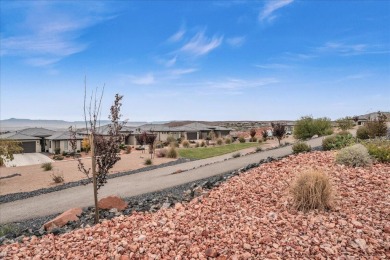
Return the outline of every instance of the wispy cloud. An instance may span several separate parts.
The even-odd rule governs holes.
[[[148,73],[144,75],[139,75],[137,76],[133,75],[127,76],[131,83],[138,85],[150,85],[156,83],[156,80],[153,74],[154,73]]]
[[[84,4],[71,3],[69,6],[65,2],[66,8],[61,8],[56,7],[49,2],[43,2],[37,3],[31,2],[14,8],[20,8],[20,12],[27,12],[24,14],[25,20],[21,23],[13,26],[24,29],[15,30],[12,35],[2,34],[1,39],[2,44],[1,51],[1,56],[12,56],[21,57],[28,64],[34,66],[48,66],[55,63],[68,56],[84,51],[88,46],[88,44],[79,40],[80,36],[85,29],[95,25],[103,21],[114,18],[101,9],[95,8],[83,8]],[[83,10],[82,14],[73,11],[74,9]]]
[[[185,34],[186,32],[186,31],[183,27],[178,30],[180,31],[178,31],[170,37],[169,37],[168,41],[171,42],[177,42],[181,40]]]
[[[241,36],[239,37],[235,37],[227,38],[226,41],[230,46],[234,47],[238,47],[242,46],[245,42],[246,41],[246,37],[245,36]]]
[[[215,36],[209,37],[205,36],[204,31],[200,31],[187,42],[184,46],[180,48],[179,52],[187,53],[196,56],[200,56],[208,54],[210,52],[220,46],[223,40],[223,36],[219,36],[213,35]]]
[[[377,54],[390,53],[390,49],[383,48],[383,46],[375,44],[357,43],[349,44],[339,41],[329,41],[324,44],[324,45],[317,48],[316,49],[317,52],[322,53],[335,53],[344,56],[360,55],[367,54]]]
[[[170,74],[174,76],[179,76],[192,73],[198,71],[198,69],[194,68],[189,68],[185,69],[176,69],[169,71]]]
[[[274,14],[274,12],[281,8],[282,8],[292,3],[295,0],[269,0],[269,2],[268,0],[261,11],[260,10],[259,16],[259,20],[262,22],[269,22],[273,21],[276,17]]]
[[[253,65],[256,67],[262,69],[287,69],[293,67],[290,65],[278,63],[271,63],[269,64],[259,64]]]

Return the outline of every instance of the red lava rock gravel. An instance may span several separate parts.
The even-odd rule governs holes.
[[[334,164],[334,152],[314,152],[289,157],[282,160],[266,164],[231,179],[201,198],[197,198],[187,204],[177,204],[174,208],[163,209],[155,213],[135,213],[129,217],[121,216],[94,226],[58,236],[48,235],[41,238],[25,238],[23,243],[0,246],[0,258],[11,259],[173,259],[347,259],[390,259],[390,164],[376,164],[369,168],[351,168]],[[297,173],[312,167],[321,169],[329,174],[337,191],[335,207],[332,211],[326,212],[313,211],[306,214],[292,210],[287,186]]]

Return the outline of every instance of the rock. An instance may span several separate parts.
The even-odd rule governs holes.
[[[245,248],[243,249],[250,250],[251,249],[251,245],[246,243],[244,243],[243,247]]]
[[[131,244],[129,247],[130,251],[135,253],[135,251],[136,253],[138,249],[138,245],[136,244]]]
[[[168,209],[170,207],[171,203],[170,202],[167,202],[163,203],[164,204],[160,207],[163,209]]]
[[[317,135],[314,135],[310,138],[313,139],[320,137]]]
[[[99,200],[98,205],[99,209],[111,209],[115,208],[120,211],[123,211],[128,205],[128,203],[124,201],[124,200],[117,196],[108,196],[110,197],[103,198]]]
[[[251,258],[252,254],[248,252],[246,252],[242,254],[241,257],[243,259],[247,259]]]
[[[385,233],[390,233],[390,225],[386,226],[383,228],[383,230]]]
[[[52,220],[48,222],[43,225],[43,229],[49,231],[56,227],[62,227],[71,221],[75,221],[79,220],[79,216],[81,215],[82,211],[82,209],[80,208],[74,208],[67,211],[66,211]]]
[[[218,252],[213,248],[208,248],[207,250],[206,248],[205,255],[211,257],[216,257],[218,256]]]
[[[145,241],[146,240],[146,236],[142,234],[136,239],[139,241]]]
[[[354,241],[361,249],[361,250],[365,251],[367,247],[366,242],[364,239],[358,239],[360,238],[354,240]]]

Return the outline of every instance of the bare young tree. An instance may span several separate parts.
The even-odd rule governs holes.
[[[154,146],[156,138],[157,140],[157,135],[153,134],[146,134],[145,138],[145,142],[148,146],[149,144],[149,152],[151,156],[151,160],[153,158],[154,150]]]
[[[278,139],[279,144],[280,146],[280,143],[281,139],[285,136],[286,132],[285,125],[284,125],[280,123],[271,123],[273,135],[274,136]]]
[[[88,108],[86,106],[86,87],[85,85],[84,106],[84,114],[87,132],[91,148],[92,168],[87,169],[81,159],[78,160],[78,169],[86,175],[87,179],[83,184],[93,183],[95,211],[95,223],[99,223],[98,196],[98,191],[107,181],[107,177],[109,170],[121,159],[118,153],[119,149],[119,146],[123,139],[123,135],[119,133],[125,123],[120,121],[121,114],[120,113],[121,103],[123,96],[116,94],[114,103],[111,107],[109,117],[110,121],[108,135],[103,136],[98,130],[100,113],[101,113],[101,104],[104,88],[99,99],[98,100],[95,91],[95,96],[91,95],[90,103]],[[89,118],[87,122],[87,115],[86,113],[87,109],[88,109]]]
[[[71,126],[68,128],[70,135],[70,141],[69,141],[73,154],[73,158],[75,158],[75,154],[77,149],[77,140],[76,135],[77,137],[76,127]]]

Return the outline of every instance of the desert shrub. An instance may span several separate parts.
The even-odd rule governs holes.
[[[237,158],[241,156],[241,153],[237,152],[238,153],[234,153],[232,156],[233,158]]]
[[[257,138],[255,137],[251,137],[249,141],[252,142],[257,142]]]
[[[238,139],[240,143],[245,143],[246,141],[244,137],[239,137]]]
[[[348,135],[338,134],[334,136],[330,136],[325,138],[322,142],[322,146],[324,151],[339,149],[349,146],[355,143],[355,141],[352,135],[348,133]]]
[[[205,147],[206,145],[205,141],[202,141],[200,145],[201,147]]]
[[[310,116],[305,116],[298,120],[297,120],[296,124],[294,128],[294,132],[293,134],[295,139],[299,139],[304,140],[308,139],[316,135],[320,136],[329,135],[333,133],[332,127],[331,120],[327,118],[320,118],[314,119]]]
[[[156,151],[156,156],[159,158],[163,158],[167,156],[168,150],[165,148],[161,149],[160,149]]]
[[[159,149],[164,147],[164,143],[160,141],[159,141],[155,144],[155,148]]]
[[[348,131],[344,130],[339,132],[338,131],[337,135],[342,135],[346,136],[352,134]]]
[[[57,171],[57,173],[53,173],[51,176],[53,181],[58,184],[58,183],[62,183],[64,182],[64,178],[62,173],[58,173]]]
[[[19,227],[15,224],[2,224],[4,225],[0,225],[0,237],[7,236],[5,235],[11,234],[15,234],[19,232]]]
[[[54,155],[53,158],[55,160],[63,160],[64,158],[64,156],[57,154],[59,155]]]
[[[255,152],[259,152],[263,150],[262,149],[261,147],[256,147]]]
[[[201,147],[200,146],[200,145],[197,141],[195,144],[195,148]]]
[[[382,137],[387,135],[387,130],[388,132],[386,120],[387,122],[387,116],[384,114],[380,112],[378,112],[378,116],[377,118],[366,122],[365,127],[367,128],[369,137],[371,138]]]
[[[218,145],[222,145],[223,143],[223,141],[220,137],[219,140],[218,138],[216,142],[217,144]]]
[[[225,140],[225,144],[231,144],[232,143],[232,139],[230,138],[226,138]]]
[[[189,148],[190,147],[190,143],[186,140],[183,140],[182,143],[181,143],[184,148]]]
[[[67,156],[69,154],[65,151],[63,151],[62,154],[62,156]]]
[[[152,165],[153,163],[151,159],[149,158],[145,160],[144,164],[147,165]]]
[[[132,149],[132,147],[130,145],[126,147],[126,154],[130,154]]]
[[[167,143],[171,143],[176,141],[176,140],[173,136],[169,135],[166,140]]]
[[[367,148],[365,147],[361,144],[355,144],[355,145],[341,149],[337,154],[336,157],[336,163],[354,167],[362,167],[366,166],[371,165],[372,161],[368,152]]]
[[[58,155],[60,154],[60,148],[55,148],[55,154]]]
[[[344,131],[350,129],[352,129],[354,125],[354,123],[353,119],[349,117],[344,117],[346,118],[341,118],[337,120],[336,121],[338,128]]]
[[[177,158],[178,154],[176,148],[173,146],[172,146],[168,149],[166,157],[167,156],[169,158]]]
[[[126,145],[123,143],[122,142],[119,146],[120,151],[121,150],[125,150],[126,149]]]
[[[359,139],[364,140],[369,139],[369,133],[367,127],[363,126],[357,129],[356,136]]]
[[[290,193],[292,196],[293,205],[295,209],[303,211],[307,211],[315,209],[324,210],[330,209],[332,205],[333,199],[333,191],[331,183],[329,178],[324,172],[316,170],[311,170],[304,172],[300,173],[295,179],[290,187]]]
[[[311,150],[311,146],[304,142],[299,142],[295,143],[292,147],[293,153],[296,154],[307,152],[310,152]]]
[[[376,139],[365,143],[366,148],[368,149],[368,153],[378,161],[384,163],[390,163],[390,140],[382,139]]]
[[[44,171],[48,171],[52,170],[53,166],[52,168],[52,163],[50,162],[46,163],[43,163],[41,166],[42,169],[43,167]]]

